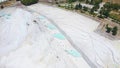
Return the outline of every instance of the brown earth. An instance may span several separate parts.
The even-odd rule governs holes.
[[[116,3],[120,4],[120,0],[102,0],[105,2],[109,2]]]

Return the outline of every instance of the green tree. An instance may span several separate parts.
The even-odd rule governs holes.
[[[112,35],[116,35],[118,30],[118,27],[116,25],[112,30]]]
[[[95,5],[94,6],[92,9],[95,11],[96,11],[100,8],[99,4]]]
[[[83,0],[78,0],[78,2],[81,2],[85,0]]]
[[[90,0],[89,3],[90,4],[95,5],[99,5],[102,1],[103,0]]]
[[[104,8],[109,9],[111,8],[111,6],[110,2],[106,2],[103,6]]]
[[[84,6],[83,9],[84,11],[88,11],[88,7]]]
[[[90,11],[90,14],[94,14],[95,9],[93,7]]]
[[[106,32],[109,33],[111,32],[112,28],[108,27]]]
[[[75,10],[78,10],[79,8],[77,3],[75,6]]]
[[[112,28],[108,26],[108,23],[106,26],[107,31],[105,32],[110,33],[112,29]]]
[[[79,2],[78,7],[80,9],[82,9],[82,6]]]
[[[100,14],[106,18],[109,16],[110,10],[105,8],[101,8],[100,13]]]
[[[21,0],[21,3],[25,5],[29,5],[34,4],[38,2],[38,0]]]
[[[68,3],[76,2],[78,0],[67,0]]]
[[[84,1],[87,3],[85,4],[89,4],[90,3],[89,0]]]
[[[82,5],[79,3],[80,4],[76,4],[75,9],[78,10],[82,9]]]

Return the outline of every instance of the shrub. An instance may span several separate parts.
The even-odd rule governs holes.
[[[82,9],[82,5],[79,3],[80,4],[76,4],[75,9],[76,10]]]
[[[94,7],[92,9],[96,11],[101,7],[98,5],[94,5]]]
[[[116,35],[118,30],[117,26],[115,26],[112,30],[112,35]]]
[[[105,16],[105,18],[109,17],[110,10],[108,9],[102,8],[99,13],[104,16]]]
[[[109,2],[107,2],[102,6],[107,9],[111,9],[111,3]]]
[[[83,0],[77,0],[80,2],[85,1]]]
[[[78,1],[76,0],[67,0],[67,3],[72,3]]]
[[[96,16],[102,19],[106,18],[104,17],[106,16],[100,15]]]
[[[82,5],[79,3],[78,5],[79,9],[82,9]]]
[[[86,3],[94,5],[97,5],[101,3],[103,1],[101,0],[86,0]]]
[[[84,5],[83,9],[84,11],[88,11],[88,7],[85,7]]]
[[[5,6],[1,5],[1,9],[5,8],[3,7]]]
[[[108,30],[105,32],[110,33],[112,29],[112,28],[108,26],[108,23],[105,28]]]
[[[109,33],[111,32],[112,28],[108,27],[106,32]]]
[[[75,6],[75,10],[78,10],[79,8],[77,4]]]
[[[21,3],[25,5],[29,5],[34,4],[38,2],[38,0],[21,0]]]

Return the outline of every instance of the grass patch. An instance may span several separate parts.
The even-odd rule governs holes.
[[[109,17],[113,19],[114,22],[115,20],[115,22],[120,24],[119,21],[120,23],[120,15],[118,14],[112,13],[111,12]]]

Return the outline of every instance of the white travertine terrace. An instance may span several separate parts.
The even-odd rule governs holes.
[[[5,8],[2,10],[0,10],[0,68],[120,68],[120,52],[115,49],[115,43],[117,46],[119,51],[120,46],[118,42],[119,41],[112,41],[94,32],[94,30],[98,27],[99,23],[99,22],[93,20],[79,14],[73,12],[67,11],[51,6],[45,5],[38,3],[37,4],[29,6],[26,8],[19,6],[21,7],[15,7]]]
[[[16,7],[11,8],[8,8],[1,11],[0,12],[0,34],[0,68],[80,68],[91,68],[83,58],[81,54],[72,46],[63,33],[61,33],[57,27],[53,24],[52,24],[50,20],[43,16],[33,11],[27,11],[20,8],[14,8]]]

